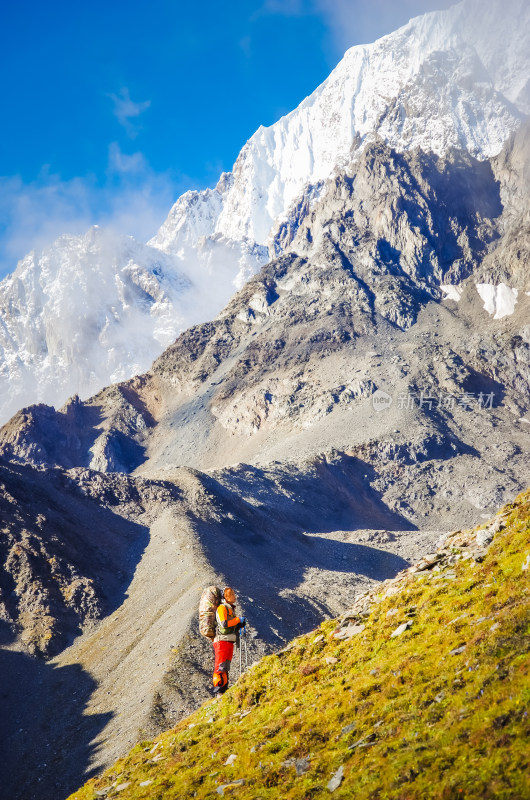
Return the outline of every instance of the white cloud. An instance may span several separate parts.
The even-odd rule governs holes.
[[[130,175],[129,176],[141,175],[149,172],[149,166],[144,156],[141,152],[137,152],[130,154],[123,153],[117,142],[113,142],[109,147],[108,174]]]
[[[63,233],[82,234],[94,223],[121,233],[132,235],[140,241],[145,241],[153,235],[165,218],[172,204],[180,194],[191,186],[192,181],[184,176],[176,180],[168,173],[155,173],[141,152],[129,154],[123,153],[116,142],[109,146],[108,164],[105,185],[99,185],[94,175],[66,180],[44,168],[36,181],[24,183],[20,177],[0,177],[0,278],[13,271],[18,260],[32,249],[46,246]]]
[[[139,133],[139,126],[132,121],[135,120],[150,107],[152,101],[135,102],[130,98],[129,88],[122,88],[119,94],[109,93],[108,97],[112,100],[114,105],[113,112],[115,116],[126,131],[129,137],[133,138]]]
[[[91,177],[81,180],[76,178],[68,181],[61,181],[59,176],[43,172],[38,179],[30,183],[24,183],[19,176],[0,178],[0,216],[3,221],[0,242],[0,277],[13,270],[18,259],[31,249],[42,247],[62,233],[80,233],[87,229],[92,222],[90,197],[94,190],[95,180]]]
[[[368,44],[406,24],[413,17],[435,10],[447,8],[459,0],[391,0],[317,0],[264,0],[251,17],[254,22],[265,16],[301,17],[316,16],[321,18],[328,30],[333,61],[341,57],[347,49],[356,44]],[[245,47],[249,47],[249,43],[245,43]]]
[[[368,44],[404,25],[412,18],[428,12],[449,7],[457,0],[399,0],[371,0],[370,4],[362,0],[314,0],[314,7],[322,16],[329,27],[340,55],[355,43]]]

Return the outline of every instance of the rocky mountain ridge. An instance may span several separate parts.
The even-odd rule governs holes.
[[[442,156],[454,147],[481,159],[496,155],[510,135],[530,111],[530,99],[525,77],[528,73],[528,51],[524,30],[529,7],[519,0],[503,4],[495,0],[486,9],[475,0],[465,0],[447,10],[427,13],[374,43],[351,48],[323,84],[296,109],[268,128],[260,128],[243,148],[230,175],[224,175],[215,192],[189,193],[181,198],[152,243],[169,252],[178,249],[184,233],[189,240],[191,220],[197,220],[195,209],[200,207],[200,236],[220,235],[233,240],[246,240],[268,246],[273,226],[281,219],[306,188],[327,179],[336,168],[342,169],[375,135],[401,153],[418,147]]]
[[[191,328],[166,350],[146,375],[108,389],[84,403],[74,398],[60,413],[40,405],[21,411],[0,431],[0,446],[5,457],[35,464],[148,474],[178,464],[203,469],[238,461],[261,465],[290,459],[293,445],[303,458],[334,449],[364,456],[379,476],[373,478],[405,504],[413,524],[436,512],[423,493],[439,496],[441,474],[427,476],[423,462],[440,460],[447,479],[460,462],[464,484],[474,458],[490,465],[493,483],[477,506],[478,482],[454,512],[462,517],[489,509],[518,488],[525,472],[526,417],[530,388],[528,312],[528,209],[523,190],[529,162],[528,130],[524,127],[496,160],[481,162],[456,151],[443,159],[420,152],[401,154],[376,141],[347,172],[330,180],[281,257],[271,262],[239,292],[213,322]],[[500,320],[484,309],[479,289],[503,279],[517,295],[512,314]],[[381,390],[392,396],[390,407],[381,413],[375,410],[374,399]],[[392,486],[396,462],[404,464],[403,483]],[[448,288],[457,290],[458,303],[447,295]],[[408,493],[424,499],[412,503]]]

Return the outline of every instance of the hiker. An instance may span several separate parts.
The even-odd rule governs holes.
[[[221,695],[228,689],[229,673],[235,644],[239,637],[239,632],[245,625],[245,617],[239,617],[235,616],[236,594],[230,586],[223,589],[220,603],[216,611],[216,629],[213,644],[215,655],[215,663],[213,677],[214,695]]]

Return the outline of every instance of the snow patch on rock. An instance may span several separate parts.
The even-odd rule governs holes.
[[[500,319],[506,316],[513,314],[517,300],[518,294],[518,289],[510,287],[503,283],[496,286],[487,282],[482,284],[476,284],[477,291],[484,303],[484,309],[495,319]]]
[[[441,289],[444,294],[446,299],[452,300],[458,303],[461,298],[464,289],[463,284],[445,284],[440,286]]]

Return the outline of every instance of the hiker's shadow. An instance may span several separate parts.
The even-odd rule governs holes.
[[[0,718],[0,795],[11,800],[64,800],[94,773],[89,766],[96,747],[92,742],[112,718],[112,713],[85,715],[84,711],[96,684],[94,680],[77,664],[60,667],[17,651],[0,649],[0,673],[3,682],[0,691],[2,711]],[[9,633],[3,625],[0,631],[4,645]]]

